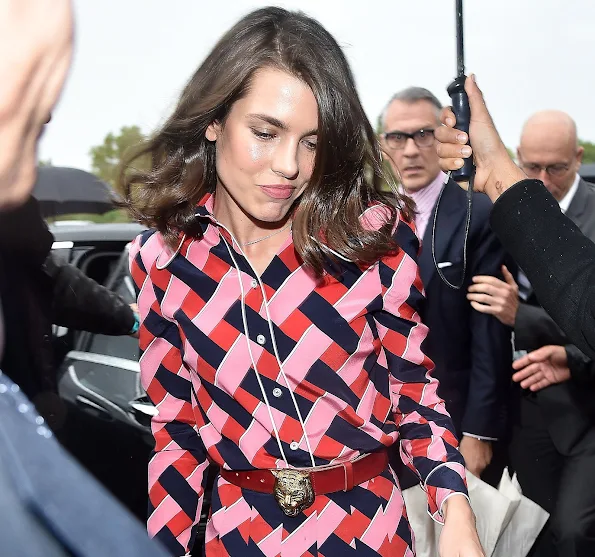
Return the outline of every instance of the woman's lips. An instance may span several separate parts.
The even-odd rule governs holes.
[[[260,186],[264,193],[270,197],[276,199],[289,199],[294,192],[295,188],[291,186],[283,185],[272,185],[268,186]]]

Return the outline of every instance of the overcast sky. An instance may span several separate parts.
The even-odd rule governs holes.
[[[127,125],[137,125],[148,134],[167,116],[184,84],[223,32],[249,11],[268,4],[246,0],[75,0],[77,32],[74,63],[65,91],[42,141],[39,157],[52,160],[54,165],[90,169],[89,148],[102,142],[106,134]],[[523,121],[534,111],[549,108],[563,109],[576,119],[581,138],[595,141],[595,81],[592,62],[595,55],[595,1],[585,0],[465,0],[465,35],[467,68],[476,74],[506,145],[515,148]],[[318,19],[341,43],[353,68],[362,102],[370,119],[374,122],[387,100],[396,91],[415,84],[429,88],[444,102],[448,101],[445,89],[456,73],[454,10],[455,0],[304,0],[297,2],[279,1],[276,5],[301,10]]]

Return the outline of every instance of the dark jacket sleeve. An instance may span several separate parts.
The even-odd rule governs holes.
[[[529,279],[540,303],[573,343],[591,358],[595,358],[595,244],[585,237],[571,220],[562,214],[556,201],[538,180],[523,180],[507,190],[494,205],[491,217],[492,228]]]
[[[514,327],[515,337],[515,349],[532,351],[547,345],[565,345],[569,342],[566,336],[542,307],[525,303],[521,301],[519,304]]]
[[[128,304],[118,295],[94,281],[73,265],[58,262],[50,253],[44,265],[45,271],[52,281],[53,287],[53,293],[52,316],[54,324],[74,329],[109,335],[124,335],[130,333],[135,322],[134,313]]]
[[[595,384],[595,371],[592,360],[574,345],[569,343],[568,338],[547,313],[543,308],[520,302],[515,324],[515,349],[532,351],[547,345],[564,346],[567,356],[568,367],[572,378],[579,383],[586,385]]]
[[[595,363],[574,345],[569,344],[565,346],[569,368],[572,380],[580,386],[589,387],[591,390],[595,385]]]
[[[493,438],[497,438],[503,435],[505,406],[510,382],[512,358],[511,330],[494,317],[472,310],[470,323],[471,335],[471,372],[469,380],[469,392],[461,426],[464,433]],[[495,276],[502,279],[501,268],[505,261],[506,255],[501,244],[491,230],[489,223],[489,214],[492,206],[487,199],[478,195],[474,201],[473,211],[480,224],[473,244],[469,246],[469,276],[484,275]]]

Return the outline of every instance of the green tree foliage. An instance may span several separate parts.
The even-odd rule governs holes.
[[[53,166],[52,161],[51,159],[45,159],[47,160],[39,159],[37,165],[40,167],[49,167]]]
[[[583,159],[583,163],[595,163],[595,143],[589,142],[590,141],[579,140],[579,145],[583,147],[584,149]]]
[[[102,144],[91,148],[90,151],[92,172],[104,181],[115,188],[122,163],[144,140],[145,137],[138,126],[123,126],[117,134],[112,133],[108,133]],[[142,157],[134,162],[134,167],[141,169],[148,169],[150,163],[147,157]]]

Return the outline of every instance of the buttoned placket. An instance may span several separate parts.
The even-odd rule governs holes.
[[[210,219],[230,236],[235,249],[244,259],[254,274],[250,282],[251,288],[260,288],[266,315],[266,320],[269,328],[270,340],[279,369],[287,387],[300,423],[312,466],[316,467],[314,456],[307,434],[304,421],[288,380],[285,374],[275,342],[273,329],[274,325],[271,320],[268,310],[268,300],[264,289],[260,281],[256,278],[257,274],[243,250],[231,232],[211,215],[208,215]],[[287,466],[290,466],[282,448],[282,444],[267,395],[261,380],[256,361],[253,357],[250,345],[251,338],[246,317],[244,324],[244,332],[253,366],[273,428],[282,456]],[[237,263],[229,245],[223,234],[219,233],[227,248],[237,273],[239,284],[242,285],[242,272]],[[243,320],[245,316],[246,294],[240,285]],[[257,334],[256,341],[260,346],[264,346],[268,341],[264,334]],[[293,440],[290,444],[290,449],[295,452],[299,447],[301,440]],[[274,388],[272,394],[278,398],[283,394],[280,388]]]

